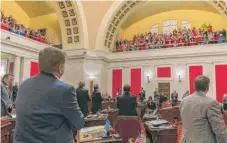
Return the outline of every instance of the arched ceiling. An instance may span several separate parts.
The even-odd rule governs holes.
[[[16,1],[16,2],[27,14],[30,18],[31,18],[35,17],[49,14],[54,13],[55,13],[55,10],[49,5],[47,1]]]
[[[145,3],[135,11],[127,17],[126,21],[123,24],[121,28],[126,29],[124,28],[128,28],[131,25],[145,18],[159,13],[175,10],[180,10],[184,9],[191,10],[202,10],[211,12],[215,13],[219,13],[216,9],[206,2],[204,1],[150,1]]]

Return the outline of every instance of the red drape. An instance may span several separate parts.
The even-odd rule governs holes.
[[[30,67],[30,77],[35,75],[39,73],[39,64],[36,62],[31,62]]]
[[[222,98],[223,100],[223,95],[227,93],[227,65],[216,65],[215,68],[216,84],[216,99],[217,101],[222,103],[223,102]]]
[[[114,69],[112,72],[112,96],[116,96],[117,90],[118,88],[122,88],[122,69]]]
[[[157,70],[157,77],[160,78],[170,78],[171,76],[171,67],[158,67]]]
[[[203,74],[203,67],[201,66],[190,66],[189,69],[189,75],[190,89],[190,93],[193,93],[195,91],[194,86],[194,79],[198,76]]]
[[[139,68],[134,68],[136,69],[131,69],[131,94],[133,94],[137,96],[139,95],[141,88],[141,69]]]

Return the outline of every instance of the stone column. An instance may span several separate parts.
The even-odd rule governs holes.
[[[17,56],[16,55],[14,62],[14,70],[13,68],[14,80],[16,82],[20,82],[20,75],[21,61],[21,57]]]
[[[24,57],[23,59],[22,57],[21,64],[21,71],[20,73],[21,77],[20,75],[21,79],[20,77],[21,81],[20,79],[21,82],[26,79],[30,77],[31,62],[32,61],[28,58]]]

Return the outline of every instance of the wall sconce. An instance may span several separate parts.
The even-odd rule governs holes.
[[[152,82],[150,80],[150,76],[148,74],[147,79],[148,83]]]
[[[178,75],[178,82],[181,83],[182,82],[181,77],[181,75]]]
[[[95,77],[94,75],[90,75],[89,78],[90,79],[92,80],[96,78]]]

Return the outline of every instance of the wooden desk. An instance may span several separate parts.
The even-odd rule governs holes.
[[[105,109],[101,111],[101,113],[106,114],[108,114],[108,119],[110,122],[112,127],[114,127],[115,121],[119,113],[119,110],[117,109],[113,109],[107,110],[109,109]]]
[[[122,141],[122,139],[120,138],[114,138],[113,133],[112,135],[111,133],[109,138],[103,138],[101,137],[105,135],[104,132],[104,126],[97,126],[93,127],[90,127],[81,129],[78,133],[77,143],[121,143]],[[116,132],[114,133],[118,135]]]
[[[143,119],[144,123],[146,121],[152,121],[157,119],[157,115],[148,114],[144,114]]]
[[[104,125],[106,121],[108,118],[108,114],[101,114],[98,118],[96,114],[90,114],[92,115],[88,115],[85,119],[85,127],[89,127],[96,126]]]
[[[179,121],[180,119],[180,111],[178,106],[174,107],[164,108],[158,110],[158,114],[159,113],[161,118],[166,120],[172,123],[174,123],[174,119],[177,118]]]
[[[117,109],[117,102],[102,102],[102,110],[107,109],[108,109],[109,105],[112,109]]]
[[[154,143],[177,143],[177,127],[175,126],[171,126],[173,125],[168,126],[168,128],[164,127],[154,128],[150,123],[150,121],[146,122],[145,121],[144,125],[146,132],[146,134],[147,142]]]
[[[145,113],[145,111],[147,106],[148,105],[139,103],[138,102],[137,107],[140,111],[141,113],[140,117],[142,118]]]
[[[11,140],[10,142],[11,138],[12,125],[9,121],[8,123],[1,125],[1,143],[11,143]]]

